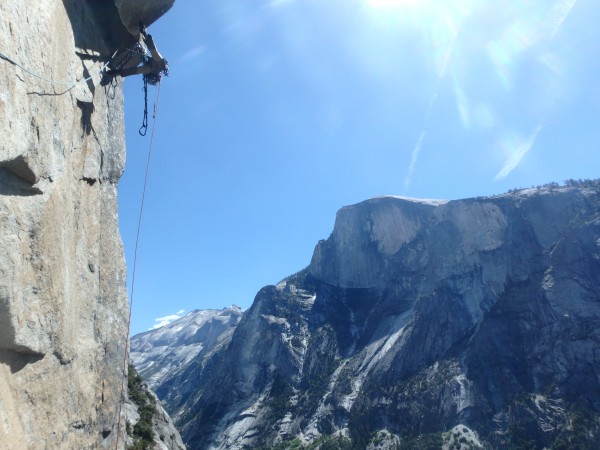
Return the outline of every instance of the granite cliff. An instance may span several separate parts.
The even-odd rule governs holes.
[[[190,363],[173,381],[184,396],[166,396],[166,406],[178,425],[189,449],[289,448],[437,448],[596,448],[600,438],[600,187],[599,181],[570,186],[522,190],[499,196],[443,202],[383,197],[340,209],[331,237],[318,243],[309,267],[259,292],[227,344],[199,364]]]
[[[174,380],[191,364],[201,365],[230,342],[234,330],[242,317],[242,310],[235,305],[221,310],[198,310],[190,312],[180,319],[174,322],[157,329],[138,334],[131,338],[131,360],[144,380],[163,398],[168,398],[185,395]]]
[[[104,87],[100,86],[101,68],[117,50],[136,42],[123,26],[113,0],[45,0],[35,1],[16,0],[0,2],[0,199],[0,441],[3,449],[97,449],[123,447],[125,426],[117,437],[126,344],[128,308],[123,250],[117,222],[117,184],[125,162],[123,99],[120,81]]]

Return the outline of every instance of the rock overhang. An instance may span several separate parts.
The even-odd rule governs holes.
[[[173,5],[176,0],[114,0],[115,6],[117,7],[122,24],[133,37],[139,37],[140,31],[140,22],[147,26],[149,26],[165,14]]]

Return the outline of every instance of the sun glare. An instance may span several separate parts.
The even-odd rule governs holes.
[[[373,8],[378,9],[386,9],[409,8],[414,8],[427,2],[423,0],[367,0],[368,4]]]

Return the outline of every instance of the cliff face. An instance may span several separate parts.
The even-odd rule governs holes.
[[[270,446],[295,439],[310,443],[337,434],[351,438],[357,448],[428,448],[462,442],[499,448],[595,448],[600,436],[600,184],[583,186],[521,191],[497,197],[446,202],[418,201],[389,197],[374,199],[339,210],[332,236],[317,245],[309,268],[276,285],[263,288],[235,330],[230,344],[201,365],[178,377],[177,387],[190,395],[170,405],[188,448],[234,448]]]
[[[121,24],[113,1],[38,0],[13,0],[0,2],[0,51],[7,57],[45,78],[63,82],[93,77],[76,85],[54,84],[28,74],[5,59],[0,59],[0,438],[3,448],[25,449],[76,448],[114,448],[126,341],[128,311],[123,250],[117,223],[117,183],[124,167],[125,154],[121,84],[101,88],[99,69],[118,47],[132,39]]]

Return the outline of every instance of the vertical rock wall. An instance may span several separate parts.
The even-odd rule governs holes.
[[[76,85],[56,84],[32,76],[5,59],[0,59],[0,441],[3,449],[80,449],[115,448],[128,312],[125,264],[117,220],[117,184],[125,162],[122,85],[101,87],[99,68],[127,38],[111,0],[12,0],[0,2],[0,52],[42,77],[62,82],[93,77]]]
[[[229,343],[202,361],[196,359],[173,378],[166,399],[189,449],[215,448],[224,450],[295,445],[299,442],[339,448],[350,443],[337,440],[341,435],[352,438],[352,448],[450,448],[452,441],[469,448],[513,449],[518,448],[597,448],[600,441],[600,200],[600,182],[589,180],[571,186],[521,190],[501,196],[440,202],[388,197],[376,198],[339,210],[332,235],[317,245],[310,266],[277,284],[263,288],[236,328]]]

